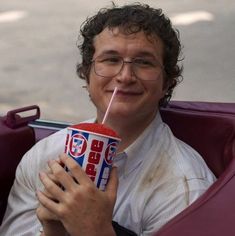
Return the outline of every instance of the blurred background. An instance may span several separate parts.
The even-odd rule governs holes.
[[[65,1],[59,0],[0,0],[0,115],[4,114],[9,110],[29,105],[38,104],[42,110],[41,118],[46,119],[74,122],[74,123],[94,116],[95,111],[83,86],[84,82],[78,78],[75,72],[76,63],[81,59],[76,45],[80,26],[87,16],[95,14],[99,8],[111,5],[111,1],[99,0],[100,1],[69,0]],[[173,99],[178,100],[235,102],[235,32],[234,28],[235,22],[235,0],[229,0],[151,0],[140,1],[154,7],[161,8],[171,19],[176,28],[180,30],[180,36],[183,46],[184,66],[184,80],[175,91]],[[122,5],[133,1],[115,0],[116,5]]]

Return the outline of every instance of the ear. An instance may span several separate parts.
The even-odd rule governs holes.
[[[86,83],[86,85],[84,86],[90,95],[90,84]]]
[[[86,77],[83,78],[85,83],[82,87],[83,88],[87,89],[88,91],[89,87],[89,79]]]
[[[91,97],[90,93],[91,95],[90,90],[90,84],[86,83],[87,84],[81,87],[85,88],[87,90],[89,98],[91,99]]]

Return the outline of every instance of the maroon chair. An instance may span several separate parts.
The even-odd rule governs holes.
[[[232,226],[232,221],[235,217],[235,188],[234,175],[235,165],[234,161],[235,155],[235,104],[204,103],[194,102],[171,102],[168,108],[161,109],[162,118],[169,125],[176,136],[196,149],[203,157],[208,165],[218,178],[208,191],[190,206],[164,226],[156,234],[156,236],[174,236],[179,235],[183,236],[206,235],[235,235],[235,231]],[[61,128],[67,125],[50,128],[40,122],[32,125],[33,129],[27,126],[28,120],[18,116],[16,111],[9,115],[8,122],[6,118],[0,118],[0,181],[1,185],[0,206],[0,218],[3,214],[5,207],[6,197],[13,181],[16,167],[25,152],[37,141]],[[7,193],[2,198],[3,192]],[[33,121],[36,117],[31,117]]]
[[[229,236],[235,235],[235,228],[233,224],[235,219],[235,104],[230,104],[185,102],[173,102],[168,109],[162,109],[163,120],[169,124],[175,135],[195,148],[204,158],[208,165],[218,178],[217,180],[203,195],[187,208],[176,216],[158,231],[154,236],[174,236],[178,235],[183,236],[219,236],[224,235]]]
[[[28,122],[39,118],[40,114],[38,106],[31,106],[23,108],[9,111],[5,117],[0,117],[0,189],[1,187],[0,196],[0,225],[6,208],[7,200],[9,192],[14,180],[16,168],[22,157],[35,143],[35,136],[34,129],[27,126]],[[25,117],[20,115],[29,110],[36,110],[36,114],[30,115]]]

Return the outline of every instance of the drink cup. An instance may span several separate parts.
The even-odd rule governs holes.
[[[116,133],[111,129],[107,127],[102,124],[82,123],[77,125],[71,126],[67,128],[68,131],[66,140],[65,149],[65,153],[72,158],[82,167],[85,172],[91,179],[94,183],[100,190],[104,191],[107,183],[112,165],[120,139]]]

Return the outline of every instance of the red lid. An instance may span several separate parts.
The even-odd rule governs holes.
[[[81,123],[79,124],[78,124],[71,126],[72,128],[88,131],[92,132],[109,136],[117,138],[120,138],[115,131],[108,127],[102,124],[94,123]]]

